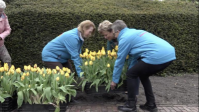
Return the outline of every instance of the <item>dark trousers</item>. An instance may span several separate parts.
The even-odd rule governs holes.
[[[71,65],[69,61],[65,62],[67,63],[53,62],[44,62],[45,66],[48,68],[55,69],[57,65],[58,67],[59,65],[59,68],[63,69],[61,68],[66,67],[70,69],[72,73],[73,72],[74,72]]]
[[[136,98],[135,99],[137,92],[137,87],[139,86],[137,82],[138,76],[143,86],[145,92],[146,100],[148,104],[154,104],[155,102],[155,98],[152,89],[151,83],[149,79],[149,75],[150,76],[163,70],[167,67],[172,63],[172,61],[162,64],[155,65],[149,64],[146,63],[141,60],[139,60],[132,68],[127,71],[127,82],[128,96],[128,100],[135,100]]]

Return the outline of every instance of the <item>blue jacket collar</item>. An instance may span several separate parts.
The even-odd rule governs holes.
[[[121,36],[122,36],[125,31],[129,29],[127,26],[126,28],[122,29],[119,34],[117,38],[118,42],[119,41]]]

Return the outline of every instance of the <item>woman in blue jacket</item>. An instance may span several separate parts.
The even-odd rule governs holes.
[[[71,67],[68,61],[68,60],[72,60],[75,66],[76,71],[78,75],[79,76],[80,76],[80,72],[82,72],[81,67],[80,69],[81,63],[81,59],[79,55],[81,52],[81,48],[83,44],[84,40],[88,39],[90,37],[94,34],[96,28],[95,27],[94,23],[89,20],[85,20],[78,25],[78,27],[71,30],[65,32],[60,35],[54,39],[49,42],[43,49],[42,54],[42,60],[47,67],[53,69],[57,66],[61,67],[59,68],[66,67],[71,69]]]
[[[110,21],[106,20],[105,20],[99,24],[98,31],[102,36],[104,36],[105,39],[107,36],[113,36],[111,28],[112,23]],[[117,39],[111,39],[113,40],[108,40],[107,43],[107,51],[110,50],[114,49],[116,45],[118,45]]]
[[[174,47],[171,45],[166,41],[160,38],[153,34],[143,30],[131,29],[129,29],[125,23],[121,20],[116,20],[112,25],[111,27],[114,37],[110,37],[106,39],[110,40],[114,38],[118,40],[119,45],[118,46],[117,58],[115,62],[113,74],[112,78],[111,89],[114,89],[120,78],[121,72],[127,55],[129,55],[129,57],[132,57],[130,62],[132,66],[130,68],[127,72],[127,80],[128,100],[125,104],[124,106],[118,106],[118,110],[123,111],[133,112],[137,112],[136,105],[136,100],[137,102],[136,96],[137,80],[138,76],[144,88],[146,98],[146,102],[144,105],[140,105],[140,109],[147,110],[151,112],[157,112],[157,108],[155,102],[155,98],[152,89],[151,83],[149,79],[149,75],[150,76],[160,71],[161,71],[167,67],[172,63],[172,61],[176,59]]]
[[[111,27],[112,23],[110,21],[106,20],[104,20],[104,21],[100,23],[98,27],[98,31],[104,38],[108,40],[107,45],[107,50],[111,50],[115,48],[116,45],[118,45],[117,38],[114,38],[114,35],[113,35]],[[137,96],[139,93],[139,85],[140,82],[138,77],[136,82],[138,83],[137,85],[136,94]],[[131,57],[128,61],[129,65],[128,63],[128,69],[129,69],[133,66],[131,65],[133,64],[129,63],[131,59]],[[127,91],[124,92],[127,93]]]

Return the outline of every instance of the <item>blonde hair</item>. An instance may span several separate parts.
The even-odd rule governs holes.
[[[106,20],[105,20],[99,24],[98,28],[98,32],[107,31],[111,32],[113,30],[111,29],[112,23],[110,21]]]
[[[4,1],[2,0],[0,0],[0,8],[5,9],[6,7],[6,5]]]
[[[96,34],[95,33],[96,28],[94,23],[93,22],[89,20],[84,20],[86,21],[82,21],[78,26],[78,31],[82,32],[80,33],[85,33],[83,32],[91,27],[93,27],[93,30],[92,35]]]

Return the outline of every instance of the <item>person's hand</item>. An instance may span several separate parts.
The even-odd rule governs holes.
[[[114,90],[116,86],[116,83],[112,81],[111,84],[111,90]]]

